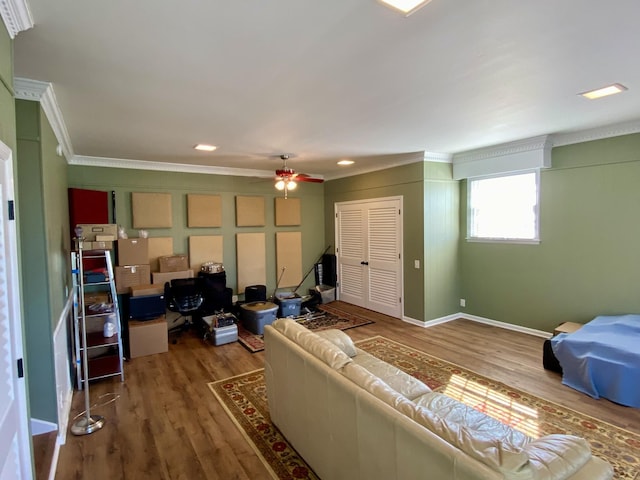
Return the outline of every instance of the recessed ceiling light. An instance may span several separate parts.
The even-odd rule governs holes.
[[[618,83],[594,90],[581,93],[579,95],[589,99],[595,99],[610,95],[616,94],[626,90],[628,88]]]
[[[337,162],[338,165],[342,165],[343,166],[347,165],[351,165],[355,162],[352,160],[348,160],[344,159],[346,160],[341,160]]]
[[[394,8],[395,9],[400,11],[407,16],[411,15],[413,13],[431,1],[432,0],[379,0],[383,3]]]
[[[197,150],[211,152],[217,149],[217,147],[212,145],[202,144],[198,144],[193,147]]]

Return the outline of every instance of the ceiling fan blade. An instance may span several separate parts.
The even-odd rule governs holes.
[[[312,177],[307,174],[297,173],[295,179],[297,181],[309,182],[314,183],[323,183],[324,179]]]

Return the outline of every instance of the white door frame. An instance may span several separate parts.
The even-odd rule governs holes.
[[[405,303],[404,292],[404,255],[403,232],[403,195],[395,196],[372,198],[334,203],[334,240],[337,249],[340,244],[339,211],[340,207],[351,205],[363,205],[375,203],[393,201],[399,203],[401,213],[399,216],[399,250],[400,256],[398,268],[400,269],[399,274],[400,281],[399,284],[401,301],[399,307],[399,318],[404,318],[404,307]],[[336,264],[338,277],[338,281],[341,281],[340,276],[340,252],[337,250],[337,260]],[[341,287],[336,288],[336,298],[339,299],[339,294]],[[371,309],[376,310],[372,306]]]
[[[9,147],[0,140],[0,206],[3,210],[0,214],[0,245],[6,277],[6,298],[0,297],[0,302],[7,305],[1,305],[0,321],[7,321],[6,330],[9,335],[0,339],[0,352],[5,352],[11,365],[10,372],[10,388],[11,392],[6,396],[12,400],[7,406],[6,416],[0,425],[2,432],[0,443],[0,474],[4,478],[29,479],[34,478],[33,471],[31,437],[29,429],[26,383],[24,375],[19,375],[18,361],[22,364],[21,368],[24,373],[23,354],[23,338],[20,295],[16,222],[8,213],[13,210],[14,199],[13,154]]]

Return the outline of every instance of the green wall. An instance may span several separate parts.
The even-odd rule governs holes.
[[[0,22],[0,140],[15,152],[16,140],[15,108],[14,101],[13,78],[13,55],[12,42],[3,22]],[[14,168],[15,166],[15,157],[14,159]]]
[[[188,237],[192,235],[223,235],[224,262],[229,287],[233,288],[235,294],[243,294],[237,290],[235,233],[266,232],[267,284],[268,295],[272,294],[277,282],[277,273],[275,250],[275,232],[302,231],[302,275],[307,274],[324,249],[324,185],[308,183],[301,184],[291,197],[301,198],[302,225],[289,227],[274,227],[274,199],[283,194],[274,188],[272,179],[201,174],[79,166],[68,166],[68,179],[70,187],[116,192],[115,223],[125,227],[130,238],[138,236],[138,232],[132,228],[131,207],[131,192],[167,192],[172,194],[173,229],[148,229],[149,237],[172,237],[175,254],[188,254]],[[187,228],[187,196],[191,194],[218,194],[222,197],[223,225],[219,228]],[[265,197],[265,227],[235,227],[235,199],[236,195],[257,195]],[[297,293],[306,294],[315,282],[312,273]]]
[[[458,182],[451,180],[451,164],[430,163],[421,160],[405,165],[375,172],[325,182],[325,227],[327,244],[335,245],[335,226],[334,203],[395,196],[403,196],[403,232],[404,316],[415,320],[424,321],[454,313],[458,291],[458,269],[456,261],[458,245]],[[415,259],[420,261],[421,269],[414,268]]]
[[[57,413],[53,342],[53,333],[67,300],[69,280],[69,241],[60,234],[68,230],[68,209],[66,193],[66,161],[55,153],[57,142],[49,124],[38,102],[17,100],[16,107],[18,170],[20,217],[20,241],[23,254],[21,264],[23,296],[26,350],[30,360],[27,372],[32,417],[57,424]]]
[[[459,311],[460,271],[458,260],[459,250],[459,182],[452,179],[452,164],[424,162],[424,242],[425,248],[423,265],[425,280],[424,320],[431,320],[447,316]]]
[[[584,323],[598,315],[640,312],[640,296],[637,291],[640,280],[640,249],[637,242],[640,237],[640,222],[638,218],[640,201],[640,134],[630,135],[554,148],[552,152],[552,168],[541,171],[540,232],[541,244],[528,245],[460,242],[462,270],[462,297],[466,299],[466,312],[483,317],[550,332],[559,323],[569,321]],[[460,217],[461,232],[466,232],[466,182],[462,182]]]

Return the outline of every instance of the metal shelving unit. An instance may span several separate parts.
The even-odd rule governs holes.
[[[78,242],[77,252],[72,252],[72,269],[75,295],[74,308],[75,312],[74,321],[75,358],[78,389],[83,389],[86,378],[90,381],[119,375],[124,382],[123,352],[120,317],[110,250],[83,250],[82,242]],[[104,337],[104,324],[108,321],[114,324],[115,332],[111,337]],[[102,279],[100,274],[94,274],[95,268],[104,273]],[[86,269],[87,265],[92,265],[92,269]]]

